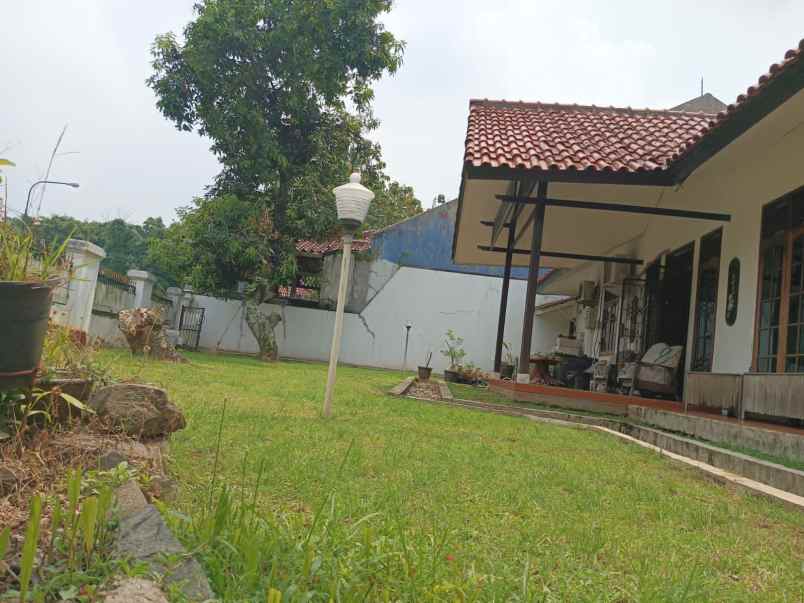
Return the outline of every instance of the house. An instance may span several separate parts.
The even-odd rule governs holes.
[[[452,257],[457,264],[528,267],[530,271],[523,312],[518,383],[494,385],[522,400],[537,390],[549,397],[577,397],[577,393],[528,383],[529,355],[550,350],[532,341],[539,329],[575,328],[587,356],[606,358],[622,369],[622,352],[630,351],[638,357],[657,342],[678,347],[683,353],[679,393],[684,403],[752,416],[804,420],[804,93],[804,40],[734,102],[718,113],[705,112],[718,105],[704,97],[670,110],[658,110],[479,100],[471,100]],[[537,310],[536,293],[566,296],[570,301]],[[538,285],[536,276],[544,267],[554,271]]]

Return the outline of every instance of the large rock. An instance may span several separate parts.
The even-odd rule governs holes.
[[[92,394],[89,404],[99,416],[109,418],[113,424],[121,428],[129,435],[151,438],[163,436],[186,427],[186,421],[181,411],[168,400],[167,394],[163,389],[148,385],[123,383],[103,387]]]
[[[209,582],[200,565],[193,557],[188,556],[184,548],[172,533],[155,507],[148,505],[140,511],[121,520],[117,534],[114,552],[114,557],[145,562],[151,571],[163,576],[163,584],[169,585],[176,584],[189,601],[205,601],[213,597]],[[165,565],[168,558],[175,559],[177,564]]]

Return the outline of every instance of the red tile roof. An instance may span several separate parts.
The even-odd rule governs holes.
[[[788,51],[783,62],[771,65],[769,73],[760,77],[757,85],[751,87],[724,111],[716,115],[712,114],[657,110],[481,100],[471,100],[464,160],[468,167],[504,167],[517,169],[600,172],[660,172],[686,153],[708,133],[727,121],[762,92],[769,82],[801,60],[804,53],[804,39],[798,48]]]
[[[713,116],[697,113],[607,108],[588,106],[471,100],[464,161],[476,167],[486,166],[543,170],[650,171],[663,169],[678,150],[701,136]]]
[[[314,255],[323,255],[341,250],[342,242],[340,238],[336,238],[328,241],[319,242],[308,240],[299,240],[296,244],[296,249],[297,253],[302,253]],[[354,239],[352,249],[355,253],[370,249],[371,245],[370,239]]]

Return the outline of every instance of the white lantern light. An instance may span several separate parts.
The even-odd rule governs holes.
[[[372,191],[360,184],[361,176],[357,171],[350,175],[350,182],[332,189],[335,195],[338,218],[341,223],[347,230],[354,231],[364,222],[371,202],[375,196]]]

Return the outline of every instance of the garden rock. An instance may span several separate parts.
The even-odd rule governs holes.
[[[163,582],[167,585],[176,584],[190,601],[204,601],[214,597],[207,578],[198,562],[191,557],[186,557],[186,551],[169,529],[157,509],[149,504],[145,508],[131,516],[121,520],[116,539],[114,554],[115,558],[123,558],[145,562],[152,571],[164,576]],[[175,564],[167,565],[168,560],[175,560]]]
[[[128,462],[128,458],[117,450],[112,449],[105,452],[98,457],[98,468],[103,471],[109,471],[114,469],[123,462]]]
[[[175,480],[168,477],[160,476],[156,476],[151,479],[150,486],[150,491],[152,496],[164,502],[170,502],[176,499],[178,491],[178,485]]]
[[[114,384],[100,389],[93,393],[89,403],[99,416],[108,418],[115,425],[123,429],[129,435],[151,438],[160,437],[184,428],[186,424],[184,416],[180,410],[168,400],[167,393],[162,389],[152,386],[137,384]]]
[[[113,590],[107,593],[104,601],[107,603],[168,603],[168,599],[156,584],[152,581],[139,578],[128,578],[123,581]]]
[[[130,480],[115,489],[115,497],[117,504],[118,517],[122,520],[137,514],[146,509],[148,504],[143,494],[136,481]]]

